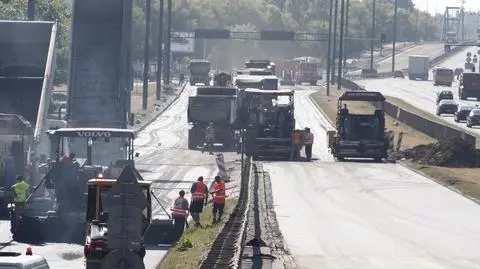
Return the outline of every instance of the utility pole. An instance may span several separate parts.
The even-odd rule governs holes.
[[[35,0],[28,0],[27,7],[27,12],[28,20],[32,21],[35,20]]]
[[[338,85],[337,90],[341,90],[342,70],[343,48],[344,50],[344,21],[345,17],[344,14],[345,4],[345,0],[339,0],[341,1],[340,20],[340,25],[339,52],[338,72],[338,77],[337,82],[338,80]]]
[[[370,70],[373,70],[374,58],[374,49],[375,25],[375,20],[376,4],[376,0],[373,0],[372,15],[372,25],[371,42],[371,53],[370,66]]]
[[[330,73],[331,63],[331,56],[332,36],[332,28],[333,10],[333,6],[334,0],[330,0],[329,13],[329,22],[328,27],[329,31],[328,40],[327,59],[326,78],[326,88],[327,96],[331,95],[330,94],[330,77],[331,71]]]
[[[397,14],[398,4],[398,0],[395,0],[394,5],[394,15],[393,34],[393,38],[392,63],[392,73],[395,72],[395,64],[396,48],[396,44],[397,26]]]
[[[334,17],[333,36],[333,42],[332,61],[331,65],[332,63],[331,69],[332,67],[331,74],[331,83],[334,84],[335,82],[335,74],[336,54],[336,38],[337,40],[336,33],[337,25],[338,5],[338,0],[335,0]]]
[[[344,47],[344,51],[343,64],[345,68],[347,65],[346,60],[347,62],[347,56],[348,42],[347,38],[348,36],[349,18],[349,6],[350,0],[346,0],[346,5],[345,24],[345,33],[344,37],[345,41]]]
[[[145,26],[144,55],[144,59],[143,82],[143,90],[142,109],[147,111],[148,107],[148,95],[149,73],[149,57],[150,51],[149,47],[150,35],[150,28],[151,6],[151,0],[146,0],[146,21]]]
[[[168,0],[167,31],[166,50],[165,49],[166,55],[165,54],[166,59],[165,70],[164,84],[169,85],[170,83],[170,75],[171,47],[171,34],[172,8],[172,0]]]
[[[157,63],[156,85],[156,100],[160,100],[161,98],[161,81],[162,77],[163,53],[163,37],[164,33],[163,28],[164,6],[164,0],[160,0],[159,17],[158,41]]]

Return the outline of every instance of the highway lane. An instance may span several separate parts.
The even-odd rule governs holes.
[[[438,43],[433,43],[429,44],[424,44],[413,47],[397,54],[395,58],[395,70],[398,70],[408,68],[408,60],[409,56],[414,55],[419,55],[428,56],[432,59],[441,55],[444,54],[444,44]],[[391,71],[392,61],[392,56],[378,63],[378,72],[387,72]]]
[[[398,70],[408,68],[408,57],[411,55],[424,55],[428,56],[432,59],[441,55],[444,53],[444,49],[443,44],[437,43],[428,43],[426,44],[419,44],[400,52],[397,52],[395,59],[396,66],[395,69]],[[377,72],[390,72],[392,63],[392,57],[388,57],[383,59],[376,61]],[[356,75],[356,74],[360,75],[361,71],[354,71],[349,73],[352,75]]]
[[[154,122],[141,132],[135,141],[137,152],[141,153],[136,162],[136,166],[145,180],[152,181],[155,193],[165,206],[169,208],[181,189],[188,191],[190,185],[200,175],[204,176],[206,183],[211,183],[214,176],[218,172],[213,156],[196,151],[187,150],[187,132],[188,126],[186,118],[186,110],[189,96],[196,88],[188,86],[184,92],[177,101]],[[67,244],[46,244],[33,247],[35,253],[45,256],[53,269],[73,269],[84,268],[83,245]],[[156,246],[149,246],[145,260],[146,268],[155,268],[157,264],[167,252],[168,247]],[[0,221],[0,242],[5,243],[11,241],[9,221]],[[15,251],[24,252],[28,244],[12,242],[2,251]],[[153,205],[153,218],[161,219],[168,217],[154,200]],[[225,153],[226,162],[236,157],[235,153]],[[188,200],[190,195],[186,194]]]
[[[398,164],[359,162],[342,163],[333,161],[327,153],[325,130],[323,126],[327,122],[307,98],[308,90],[298,90],[296,98],[296,116],[299,127],[309,126],[316,134],[312,157],[320,159],[310,163],[296,162],[264,162],[263,166],[271,175],[275,209],[280,228],[290,251],[295,258],[300,268],[308,269],[325,268],[446,268],[477,268],[480,261],[480,254],[477,250],[480,245],[480,219],[476,217],[480,212],[480,207],[475,203]]]
[[[430,70],[430,81],[416,81],[398,78],[396,79],[390,78],[384,79],[359,81],[358,84],[365,86],[367,90],[375,91],[379,91],[388,96],[399,98],[408,103],[433,115],[436,116],[436,93],[442,90],[451,90],[454,94],[454,98],[459,104],[480,105],[480,103],[474,99],[464,100],[460,100],[458,96],[458,81],[454,81],[452,87],[438,86],[433,86],[432,75]],[[476,54],[476,48],[468,48],[450,57],[438,65],[455,69],[464,65],[467,51],[469,51]],[[453,116],[442,115],[437,117],[474,134],[480,134],[480,127],[467,128],[465,122],[457,123],[453,120]]]

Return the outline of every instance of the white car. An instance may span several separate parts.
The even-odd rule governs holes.
[[[30,248],[28,248],[26,253],[30,254],[25,254],[14,252],[0,252],[0,268],[11,269],[48,269],[50,268],[45,258],[39,255],[33,255]]]

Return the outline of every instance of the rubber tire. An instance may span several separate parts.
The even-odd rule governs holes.
[[[375,160],[373,161],[380,163],[382,162],[382,158],[381,157],[377,157],[373,159]]]

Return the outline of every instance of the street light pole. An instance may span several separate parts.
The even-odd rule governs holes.
[[[370,66],[370,70],[373,70],[374,58],[374,41],[375,33],[375,15],[376,9],[375,4],[376,6],[376,0],[373,0],[372,15],[372,25],[371,42],[371,53]]]
[[[396,44],[397,26],[397,14],[398,4],[398,0],[395,0],[394,5],[394,20],[393,31],[393,35],[392,60],[392,73],[395,72],[395,64],[396,48]]]
[[[35,20],[35,0],[28,0],[27,7],[27,12],[28,20],[32,21]]]
[[[336,54],[336,41],[337,37],[336,36],[338,8],[338,0],[335,0],[334,17],[333,36],[332,60],[331,67],[332,68],[331,73],[331,83],[334,84],[335,82],[335,74]]]
[[[172,0],[168,0],[167,30],[166,51],[165,49],[166,55],[165,54],[166,60],[165,71],[164,84],[170,85],[170,71],[171,51],[171,37],[172,9]]]
[[[346,6],[345,23],[345,30],[344,38],[345,40],[344,51],[343,64],[345,68],[346,66],[347,57],[346,55],[348,47],[348,42],[346,38],[348,37],[349,18],[349,6],[350,0],[346,0]]]
[[[162,73],[163,67],[162,69],[163,61],[163,37],[164,33],[163,28],[164,6],[164,0],[160,0],[159,15],[159,21],[158,38],[158,42],[157,63],[157,67],[156,88],[156,100],[160,100],[161,98],[161,85]]]
[[[151,0],[146,0],[146,21],[145,25],[144,54],[144,59],[143,82],[143,88],[142,109],[147,111],[148,107],[148,95],[149,73],[149,55],[150,50],[149,46],[150,36],[150,29],[151,7]]]
[[[344,14],[345,4],[345,0],[339,0],[341,1],[340,20],[340,33],[339,42],[340,40],[339,49],[339,53],[338,72],[338,80],[337,78],[338,83],[337,90],[341,90],[342,70],[343,55],[344,43],[344,18],[345,20]]]
[[[333,1],[335,0],[330,0],[329,13],[329,20],[328,29],[329,29],[327,54],[326,83],[326,91],[328,97],[330,94],[330,88],[331,62],[331,56],[332,36],[332,29],[333,9]]]

